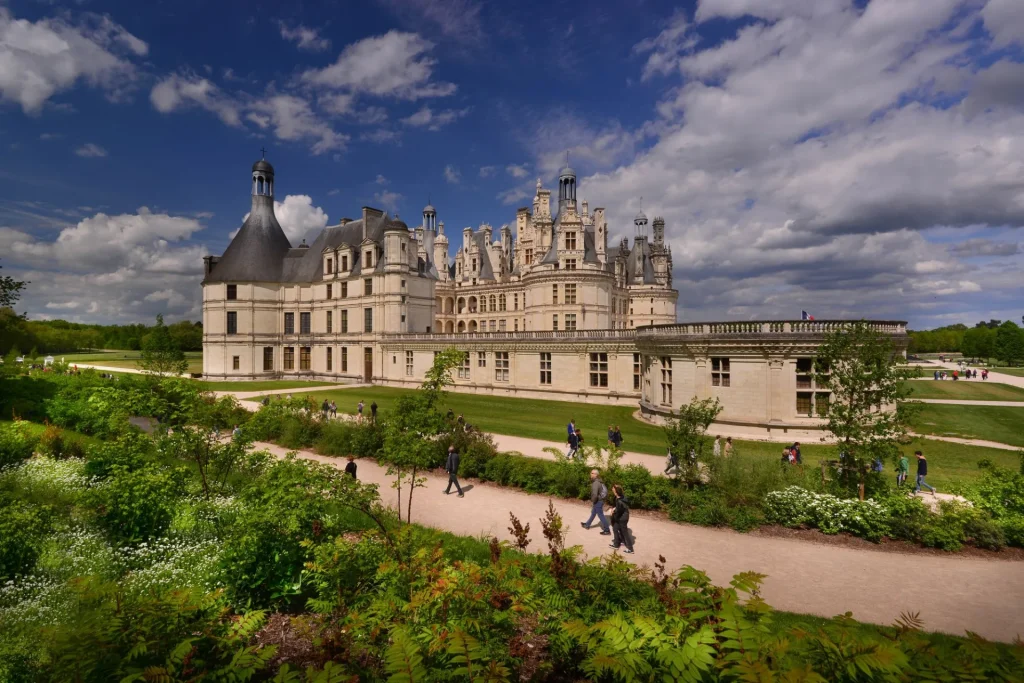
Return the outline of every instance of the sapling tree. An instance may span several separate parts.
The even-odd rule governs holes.
[[[698,399],[694,397],[689,404],[680,407],[678,416],[670,419],[663,428],[670,452],[678,459],[681,477],[690,488],[699,483],[699,464],[707,459],[709,452],[707,430],[723,409],[718,399]]]
[[[842,476],[849,481],[852,475],[856,482],[860,499],[864,499],[865,481],[875,460],[896,462],[900,453],[899,444],[906,439],[910,405],[904,401],[909,394],[906,381],[913,374],[908,366],[901,362],[891,335],[877,331],[865,322],[859,320],[829,334],[819,348],[814,365],[815,385],[828,388],[831,393],[828,406],[826,427],[839,445]]]
[[[168,329],[164,324],[162,315],[157,315],[157,324],[152,331],[143,339],[140,367],[145,370],[161,376],[165,374],[181,375],[187,372],[188,363],[182,350],[170,335]]]

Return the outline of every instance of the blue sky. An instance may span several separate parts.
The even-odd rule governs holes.
[[[1024,4],[1016,0],[705,0],[687,3],[507,3],[476,0],[379,0],[364,2],[136,2],[0,0],[0,263],[5,273],[33,281],[18,310],[33,316],[111,322],[198,317],[202,255],[222,252],[248,208],[249,167],[264,147],[277,172],[278,215],[294,243],[368,204],[396,212],[411,225],[429,196],[450,235],[469,225],[514,223],[515,208],[530,203],[537,177],[551,188],[567,149],[580,177],[580,196],[607,209],[614,239],[631,233],[630,219],[639,206],[666,219],[682,320],[794,317],[806,309],[820,318],[854,316],[906,319],[918,327],[1024,315],[1021,236],[1024,213]]]

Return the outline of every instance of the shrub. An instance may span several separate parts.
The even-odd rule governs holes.
[[[704,526],[725,526],[729,524],[729,514],[724,497],[716,491],[705,488],[684,489],[674,496],[669,506],[669,517],[674,520]]]
[[[51,525],[51,515],[48,508],[28,505],[20,502],[0,500],[0,580],[6,580],[16,575],[27,573],[33,568],[40,553],[44,539],[48,535]]]
[[[99,523],[114,539],[124,542],[147,541],[162,534],[169,525],[173,517],[176,498],[182,493],[184,470],[150,469],[132,471],[115,468],[105,483],[88,492],[87,499]]]
[[[16,464],[31,457],[39,441],[31,433],[29,423],[20,421],[0,424],[0,469]]]
[[[980,513],[971,516],[964,524],[964,535],[967,541],[977,547],[990,550],[999,550],[1006,545],[1006,537],[1001,526],[990,518]]]
[[[928,507],[920,498],[911,495],[905,490],[901,492],[895,492],[876,500],[886,509],[888,515],[889,535],[893,538],[920,543],[926,530],[933,521],[933,516]]]
[[[298,415],[288,415],[283,420],[278,441],[287,448],[306,448],[311,446],[319,439],[323,423],[306,416]]]
[[[827,534],[846,532],[876,542],[889,533],[888,511],[876,501],[839,498],[830,494],[818,494],[799,487],[790,487],[781,491],[769,493],[765,498],[765,516],[769,521],[792,527],[804,525],[815,527]]]
[[[116,469],[127,471],[132,471],[140,469],[147,463],[148,457],[153,449],[153,443],[150,438],[136,431],[127,431],[119,436],[115,441],[106,442],[93,446],[86,451],[85,474],[92,477],[106,478]]]
[[[956,501],[942,501],[940,505],[940,513],[935,516],[923,535],[922,541],[925,545],[951,551],[959,550],[966,541],[978,547],[997,550],[1006,544],[1006,536],[998,523],[994,522],[986,512]]]
[[[998,520],[1004,533],[1004,536],[1008,545],[1016,547],[1024,547],[1024,515],[1010,515]]]

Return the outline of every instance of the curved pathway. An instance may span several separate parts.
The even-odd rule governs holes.
[[[967,629],[990,639],[1012,641],[1024,628],[1024,562],[900,553],[848,548],[685,525],[635,513],[630,524],[636,538],[636,554],[623,556],[633,563],[650,566],[664,555],[671,569],[687,564],[706,571],[716,584],[725,585],[739,571],[756,571],[767,575],[761,595],[777,609],[829,617],[849,611],[861,621],[890,625],[902,612],[919,612],[927,629],[962,635]],[[464,536],[508,538],[509,511],[531,526],[532,550],[542,552],[545,547],[538,520],[546,513],[549,497],[464,481],[465,498],[442,495],[448,478],[429,474],[424,488],[416,490],[412,505],[413,521]],[[597,528],[587,531],[578,526],[588,516],[589,504],[553,498],[553,504],[567,524],[569,544],[581,546],[590,558],[611,553],[607,536],[600,536]],[[386,503],[395,504],[395,496],[384,468],[371,460],[358,460],[359,480],[378,485]],[[300,456],[342,468],[345,461],[303,451]],[[287,449],[267,443],[254,444],[280,457]]]

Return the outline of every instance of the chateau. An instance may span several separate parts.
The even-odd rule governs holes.
[[[417,387],[437,352],[453,346],[467,352],[455,375],[455,390],[548,399],[637,405],[648,416],[664,416],[693,397],[718,397],[724,406],[719,420],[760,435],[773,430],[814,430],[827,410],[828,394],[815,386],[809,369],[818,343],[842,321],[791,321],[676,324],[678,292],[672,288],[672,256],[661,217],[652,220],[653,238],[648,235],[648,218],[642,211],[634,218],[632,247],[626,239],[609,251],[605,210],[577,202],[575,172],[567,165],[560,173],[556,208],[539,180],[532,206],[518,209],[514,226],[465,228],[455,258],[449,259],[449,240],[433,206],[424,207],[421,225],[414,228],[378,209],[363,207],[359,218],[345,218],[323,230],[310,245],[292,246],[274,215],[274,168],[262,159],[251,167],[251,212],[221,257],[205,256],[203,284],[204,376],[210,379],[304,378]],[[900,349],[906,346],[905,322],[874,322],[876,328],[893,335]]]

